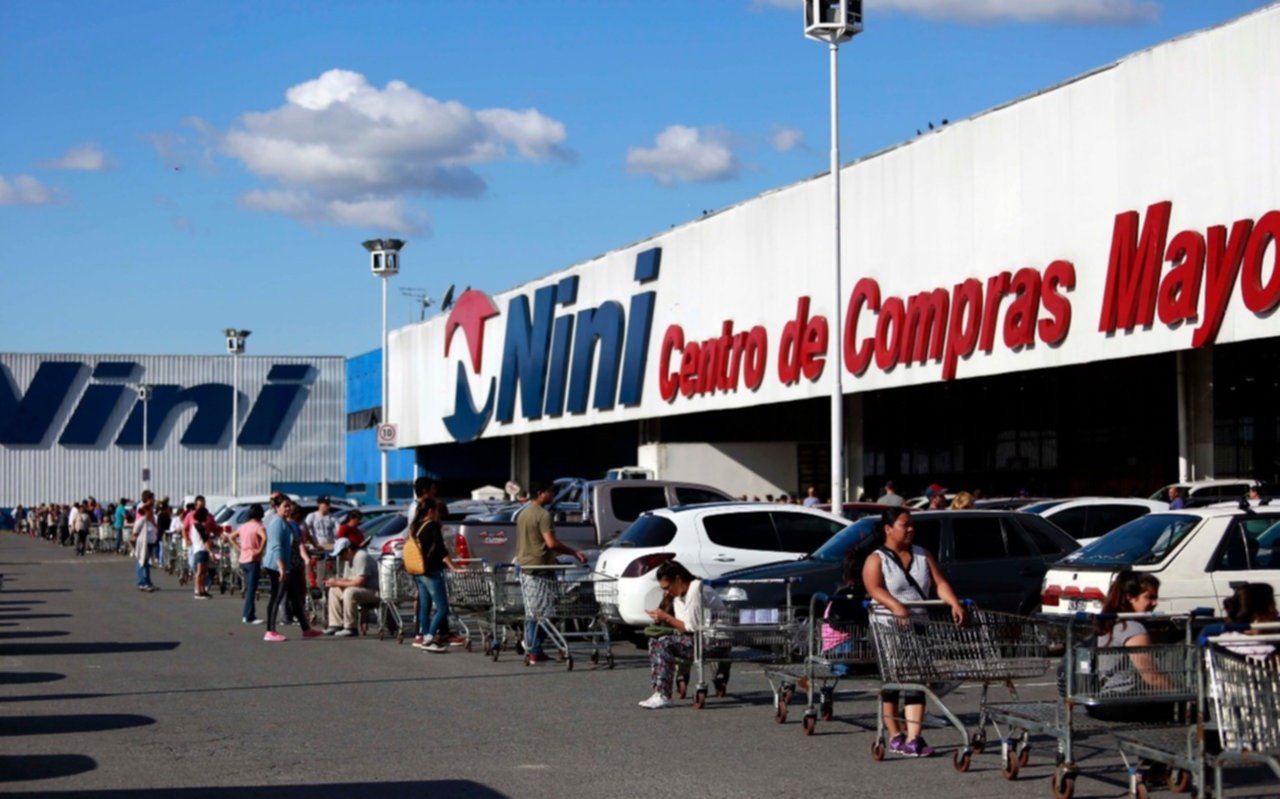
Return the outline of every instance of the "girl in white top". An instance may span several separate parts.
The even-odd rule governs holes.
[[[150,579],[150,562],[149,555],[151,546],[156,543],[158,534],[154,512],[154,499],[149,492],[144,492],[143,499],[136,511],[131,541],[133,556],[136,562],[137,587],[139,591],[150,592],[156,590]]]
[[[660,565],[656,574],[657,582],[667,596],[671,596],[673,613],[658,609],[647,611],[654,623],[668,626],[676,630],[673,634],[651,638],[649,648],[653,694],[638,704],[647,709],[661,709],[671,705],[672,686],[678,662],[693,658],[693,634],[701,628],[707,611],[724,611],[724,604],[718,594],[694,576],[681,564],[673,560]]]
[[[914,532],[909,508],[901,507],[887,510],[881,518],[886,545],[868,556],[863,568],[862,579],[869,595],[883,610],[880,620],[890,624],[886,612],[904,623],[913,616],[924,613],[923,609],[909,609],[902,603],[927,601],[935,590],[939,598],[950,606],[953,619],[958,624],[964,622],[965,610],[931,554],[925,548],[913,546]],[[882,715],[889,734],[888,751],[906,756],[927,757],[933,752],[920,735],[924,714],[924,695],[919,692],[903,692],[905,730],[898,717],[899,692],[885,690],[882,694]]]

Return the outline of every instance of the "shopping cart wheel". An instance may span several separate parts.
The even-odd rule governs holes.
[[[985,730],[980,730],[973,733],[970,738],[970,745],[974,753],[981,754],[985,751],[986,735]]]
[[[566,658],[566,665],[567,671],[572,671],[574,667],[574,662],[572,656]]]
[[[693,707],[696,709],[701,709],[705,706],[707,695],[706,689],[700,689],[695,692],[693,703]]]
[[[501,650],[501,646],[493,646],[490,650],[490,655],[493,662],[498,662]]]
[[[953,757],[953,766],[957,772],[964,773],[968,771],[971,765],[972,749],[964,748],[956,751]]]
[[[228,585],[224,582],[219,584],[220,595],[225,595],[228,589]]]
[[[523,661],[525,666],[531,666],[533,663],[533,656],[525,654]]]
[[[816,727],[817,717],[810,713],[806,713],[803,719],[803,731],[806,736],[813,735]]]
[[[1006,780],[1012,781],[1017,778],[1021,765],[1019,754],[1014,749],[1010,749],[1006,752],[1002,769],[1002,774]]]
[[[1026,767],[1030,758],[1030,746],[1024,743],[1019,746],[1018,750],[1018,761],[1020,767]]]
[[[688,684],[687,680],[679,679],[676,683],[676,692],[679,698],[682,699],[686,698]]]
[[[871,753],[872,759],[877,762],[884,760],[885,754],[885,744],[883,740],[877,739],[872,743]]]
[[[473,647],[472,642],[469,638],[464,645],[464,650],[468,652],[473,652]]]
[[[787,684],[782,687],[781,698],[781,704],[789,704],[794,697],[794,686]]]
[[[590,656],[590,662],[593,664],[599,664],[599,652],[593,651]]]
[[[607,669],[612,670],[615,666],[615,660],[613,655],[610,653],[606,655],[606,665]]]
[[[1191,787],[1191,775],[1190,771],[1179,769],[1172,769],[1169,774],[1168,784],[1171,791],[1175,793],[1185,793],[1189,791]]]
[[[1060,766],[1055,770],[1052,780],[1052,791],[1055,799],[1071,799],[1074,793],[1075,773],[1068,771],[1064,766]]]
[[[397,643],[401,645],[403,644],[404,636],[403,630],[400,630],[397,634]]]
[[[718,698],[722,698],[726,696],[727,692],[727,683],[717,681],[714,685],[715,691],[715,696]]]
[[[1146,784],[1142,782],[1138,782],[1134,788],[1133,795],[1136,799],[1149,799],[1149,792]]]
[[[785,723],[788,711],[788,706],[784,697],[779,697],[775,711],[775,722],[779,724]]]

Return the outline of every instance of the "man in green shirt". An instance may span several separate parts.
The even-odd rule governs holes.
[[[521,567],[520,579],[526,619],[525,632],[526,654],[531,664],[550,660],[543,651],[539,619],[546,619],[553,611],[556,598],[556,575],[553,569],[538,568],[556,564],[556,552],[575,557],[581,563],[587,562],[585,554],[559,541],[556,536],[551,516],[546,507],[554,497],[553,489],[547,485],[530,490],[531,500],[516,516],[517,538],[516,564]]]

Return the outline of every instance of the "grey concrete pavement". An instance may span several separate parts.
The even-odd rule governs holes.
[[[798,711],[783,726],[773,723],[769,691],[757,668],[736,668],[730,696],[696,712],[684,706],[654,713],[635,706],[648,692],[646,657],[629,644],[619,645],[616,670],[566,669],[556,663],[526,668],[511,654],[496,664],[476,653],[433,655],[377,638],[301,640],[296,627],[285,627],[288,643],[265,644],[262,627],[241,625],[239,598],[197,601],[171,577],[157,572],[158,593],[136,592],[130,560],[114,555],[74,556],[70,550],[3,532],[0,536],[0,571],[6,575],[0,597],[0,791],[45,796],[281,797],[339,795],[391,797],[628,797],[678,795],[728,797],[800,797],[900,795],[1045,797],[1052,760],[1043,741],[1018,782],[1002,780],[997,756],[977,756],[970,774],[955,774],[950,759],[956,732],[936,729],[927,736],[941,754],[930,760],[870,761],[872,702],[838,701],[836,722],[820,724],[814,737],[802,736]],[[1116,757],[1101,753],[1089,758],[1076,795],[1114,797],[1126,793]],[[951,696],[968,719],[976,709],[976,691],[967,687]],[[1046,697],[1051,689],[1040,685],[1026,692]]]

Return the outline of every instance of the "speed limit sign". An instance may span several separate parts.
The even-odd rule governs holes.
[[[377,441],[379,449],[395,449],[397,446],[397,428],[395,424],[385,423],[377,426]]]

